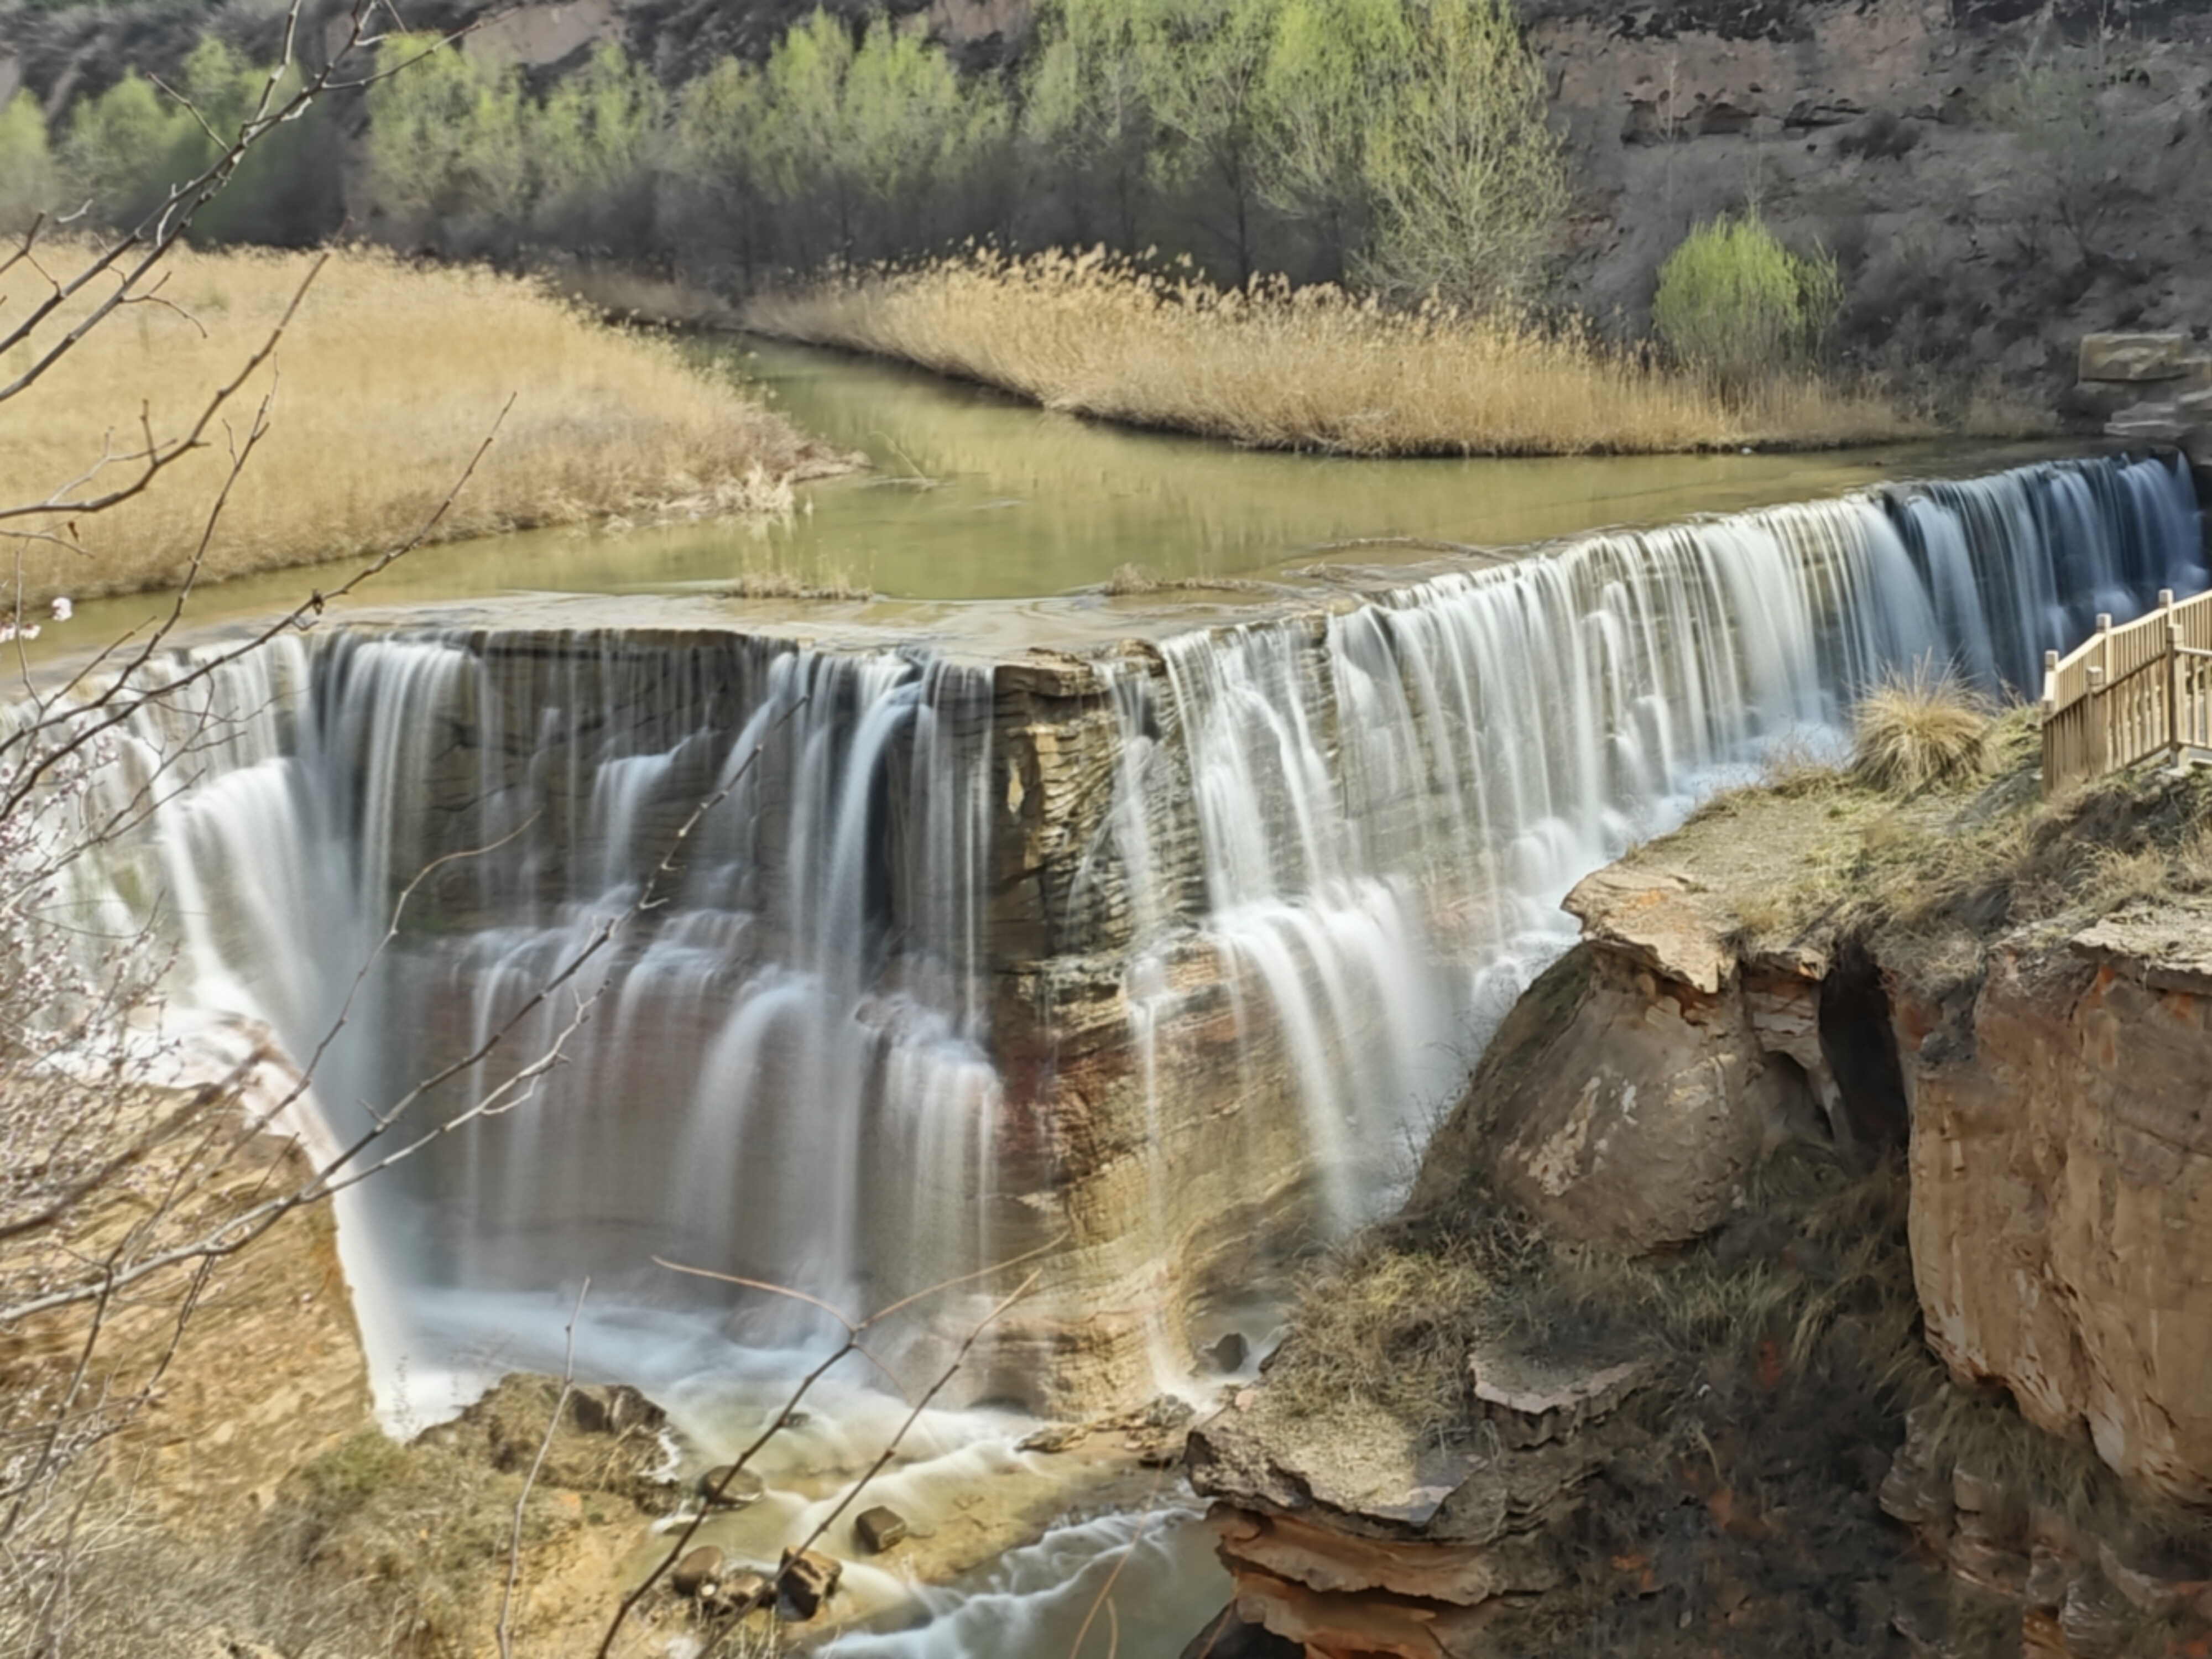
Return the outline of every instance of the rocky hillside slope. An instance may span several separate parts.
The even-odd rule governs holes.
[[[1833,252],[1847,288],[1832,343],[1840,360],[1949,395],[1981,375],[2062,400],[2081,334],[2103,329],[2177,327],[2203,335],[2212,317],[2212,270],[2202,256],[2212,212],[2212,9],[2196,0],[2138,5],[2004,0],[1712,0],[1599,7],[1585,0],[1536,0],[1527,9],[1532,39],[1553,79],[1554,122],[1567,137],[1579,190],[1562,249],[1564,294],[1598,318],[1641,327],[1662,258],[1698,220],[1754,204],[1790,241]],[[445,0],[409,16],[414,27],[450,26],[495,11],[482,37],[550,82],[612,39],[675,85],[728,52],[759,59],[811,0],[533,0],[495,9],[485,0]],[[0,5],[0,100],[26,87],[53,112],[134,65],[172,72],[201,28],[212,27],[250,51],[272,45],[275,19],[264,9],[151,0],[55,9]],[[890,11],[917,15],[972,72],[992,73],[1018,59],[1030,29],[1030,0],[887,0]],[[872,0],[831,0],[831,9],[860,15]],[[335,17],[339,0],[313,0],[318,16]],[[348,222],[369,222],[355,200]]]

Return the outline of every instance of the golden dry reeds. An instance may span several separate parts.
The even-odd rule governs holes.
[[[275,356],[228,407],[229,429],[242,437],[262,397],[274,389],[270,431],[236,484],[211,542],[204,574],[213,579],[376,551],[407,540],[431,516],[513,395],[496,441],[438,530],[439,540],[615,515],[690,515],[787,507],[791,481],[842,470],[848,464],[726,385],[693,370],[668,340],[606,327],[536,283],[475,269],[422,268],[377,252],[336,252],[317,276]],[[137,469],[119,456],[144,447],[142,407],[159,442],[186,432],[216,386],[232,380],[270,334],[319,255],[264,251],[197,252],[177,250],[159,299],[112,316],[29,392],[0,405],[0,503],[88,495],[127,482]],[[70,537],[76,545],[7,541],[9,604],[157,587],[179,579],[230,465],[223,430],[207,448],[182,459],[140,497],[99,515],[12,523]],[[16,374],[93,303],[91,295],[60,312],[0,368]],[[0,303],[0,321],[21,315],[41,295],[20,267]],[[66,271],[81,249],[46,249],[47,268]]]
[[[769,335],[884,355],[1012,392],[1051,409],[1140,426],[1226,438],[1248,446],[1370,457],[1670,453],[1749,444],[1814,447],[1889,440],[1927,430],[1881,402],[1803,379],[1782,380],[1748,405],[1732,406],[1697,380],[1656,368],[1645,354],[1604,342],[1585,328],[1540,326],[1435,307],[1397,311],[1336,289],[1262,282],[1237,292],[1155,275],[1102,253],[1009,258],[987,250],[919,268],[848,273],[749,303],[746,325]]]
[[[1855,714],[1854,768],[1877,788],[1904,792],[1977,776],[1987,769],[1994,713],[1987,700],[1923,659],[1908,670],[1890,672],[1860,701]]]

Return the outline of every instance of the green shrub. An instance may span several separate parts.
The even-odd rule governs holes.
[[[1662,265],[1652,319],[1662,338],[1682,365],[1706,377],[1724,396],[1741,399],[1784,374],[1809,368],[1843,296],[1834,259],[1824,251],[1809,256],[1793,254],[1777,240],[1755,214],[1723,217],[1698,226]]]
[[[25,231],[42,213],[52,212],[58,199],[59,181],[43,117],[36,100],[27,92],[20,92],[0,110],[0,234]]]

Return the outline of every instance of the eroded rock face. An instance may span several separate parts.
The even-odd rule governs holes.
[[[1512,1380],[1487,1403],[1498,1433],[1444,1443],[1373,1407],[1358,1403],[1319,1418],[1291,1414],[1262,1386],[1191,1431],[1187,1465],[1194,1489],[1215,1500],[1207,1521],[1236,1583],[1235,1618],[1322,1659],[1387,1655],[1397,1659],[1443,1659],[1472,1652],[1504,1598],[1543,1593],[1563,1582],[1557,1525],[1575,1509],[1577,1490],[1635,1431],[1610,1420],[1645,1376],[1640,1364],[1615,1356],[1565,1364],[1517,1352],[1479,1357],[1474,1369]]]
[[[1817,1109],[1838,1094],[1820,1044],[1820,980],[1771,964],[1747,975],[1702,893],[1683,877],[1611,867],[1584,880],[1565,903],[1583,921],[1587,944],[1553,968],[1510,1015],[1467,1097],[1431,1149],[1413,1200],[1415,1209],[1448,1202],[1450,1187],[1472,1176],[1527,1212],[1553,1236],[1636,1253],[1688,1243],[1711,1231],[1741,1202],[1744,1180],[1765,1152],[1792,1134],[1814,1131]]]
[[[2212,1619],[2212,1561],[2141,1534],[2124,1514],[2073,1515],[2036,1502],[2021,1486],[1987,1464],[1946,1453],[1934,1428],[1941,1407],[1930,1404],[1907,1414],[1908,1436],[1879,1487],[1883,1512],[1911,1529],[1926,1553],[1977,1596],[2011,1603],[2018,1614],[2025,1651],[2052,1659],[2095,1659],[2137,1646],[2146,1621],[2166,1620],[2170,1632],[2191,1630]]]
[[[2175,331],[2157,332],[2110,332],[2085,335],[2079,351],[2078,373],[2081,380],[2130,383],[2156,382],[2181,379],[2185,375],[2193,343],[2189,333]]]
[[[2088,1433],[2107,1464],[2174,1498],[2212,1499],[2212,972],[2200,942],[2212,936],[2212,916],[2169,911],[2161,918],[2106,921],[2056,952],[2000,951],[1978,993],[1939,1000],[1904,998],[1897,1014],[1912,1112],[1912,1248],[1929,1342],[1959,1377],[2003,1382],[2031,1421],[2059,1435]]]

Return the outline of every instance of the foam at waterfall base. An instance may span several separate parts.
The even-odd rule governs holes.
[[[1115,1651],[1146,1656],[1176,1653],[1221,1609],[1231,1589],[1195,1508],[1171,1504],[1157,1509],[1111,1514],[1057,1526],[1036,1543],[1008,1553],[960,1583],[921,1589],[915,1597],[923,1621],[903,1631],[844,1636],[827,1650],[840,1659],[1030,1659],[1077,1653],[1079,1638],[1087,1636],[1082,1651],[1106,1650],[1108,1631],[1118,1633]]]

